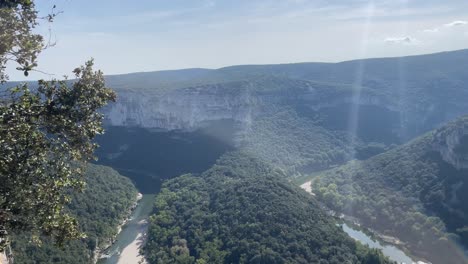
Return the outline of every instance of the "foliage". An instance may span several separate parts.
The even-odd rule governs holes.
[[[6,64],[11,61],[15,61],[18,65],[17,69],[23,71],[27,77],[29,71],[33,70],[37,65],[37,58],[39,54],[46,46],[42,35],[34,33],[34,29],[38,24],[39,19],[33,1],[29,0],[2,0],[0,3],[0,83],[4,82],[9,78],[5,72]],[[45,18],[51,23],[56,14],[51,14]]]
[[[242,141],[243,148],[253,156],[260,158],[265,161],[276,165],[284,169],[288,169],[294,171],[309,171],[322,170],[329,167],[330,165],[343,163],[351,154],[352,149],[350,148],[345,134],[337,131],[330,131],[320,126],[314,121],[304,117],[298,116],[297,112],[289,108],[283,108],[272,114],[264,117],[254,122],[248,132],[243,136]]]
[[[441,155],[441,148],[447,147],[444,140],[453,141],[452,134],[462,136],[468,127],[468,118],[464,117],[437,130],[427,134],[407,144],[362,162],[357,161],[351,162],[344,166],[325,172],[315,180],[313,188],[320,199],[333,209],[359,218],[366,225],[371,226],[378,231],[395,236],[404,241],[414,250],[426,256],[435,262],[454,263],[464,263],[466,259],[457,247],[457,242],[461,242],[467,245],[466,229],[468,221],[468,206],[466,202],[468,192],[467,169],[457,168],[443,159]],[[465,157],[468,153],[464,152],[458,155]]]
[[[108,167],[100,166],[89,164],[86,170],[85,177],[86,187],[84,192],[79,193],[75,192],[71,193],[72,201],[66,209],[72,216],[76,218],[79,224],[79,230],[86,234],[86,238],[78,240],[68,241],[61,247],[57,247],[50,238],[43,238],[42,244],[38,245],[30,241],[31,237],[29,232],[23,232],[16,230],[12,240],[12,246],[16,263],[26,264],[31,263],[61,263],[65,264],[84,263],[92,263],[93,251],[98,247],[103,248],[110,244],[112,240],[117,234],[117,228],[128,214],[130,209],[134,204],[136,200],[136,189],[128,178],[121,176],[114,170]]]
[[[209,170],[198,176],[189,174],[167,181],[155,202],[155,213],[151,216],[147,243],[144,250],[150,263],[390,263],[383,257],[381,252],[375,251],[356,243],[350,238],[329,218],[323,212],[313,198],[284,179],[283,172],[256,160],[240,152],[225,155]]]
[[[83,163],[92,158],[96,144],[92,142],[95,136],[102,133],[102,115],[96,111],[116,98],[111,89],[105,87],[102,73],[92,71],[93,61],[88,61],[86,65],[73,71],[77,79],[70,88],[65,81],[39,81],[39,88],[31,92],[26,85],[19,86],[10,90],[10,95],[0,105],[0,183],[0,225],[9,230],[16,228],[31,229],[35,235],[41,233],[53,236],[59,243],[68,238],[77,238],[82,236],[77,230],[78,225],[75,219],[65,212],[64,207],[70,200],[68,193],[70,189],[80,190],[83,186],[81,172]]]

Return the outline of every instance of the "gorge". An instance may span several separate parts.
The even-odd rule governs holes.
[[[131,74],[120,76],[107,76],[107,83],[118,91],[119,100],[105,110],[108,134],[100,140],[99,162],[115,167],[123,174],[130,176],[143,192],[152,193],[159,191],[160,179],[169,179],[185,173],[202,173],[227,151],[240,150],[287,172],[288,177],[296,177],[336,166],[355,158],[363,160],[391,149],[468,112],[468,91],[464,87],[467,78],[463,69],[468,63],[468,52],[463,50],[454,52],[402,58],[377,59],[330,64],[317,64],[313,63],[282,65],[235,66],[216,70],[195,69],[176,71]],[[453,154],[464,151],[466,143],[464,130],[459,128],[434,143],[434,148],[439,150],[444,160],[452,164],[458,169],[463,169],[467,157]],[[363,65],[366,69],[361,83],[355,83],[354,73],[357,65]],[[402,64],[406,68],[406,79],[399,75],[398,69]],[[450,60],[457,60],[457,64],[446,65]],[[150,186],[159,186],[152,190],[146,190]]]
[[[111,167],[130,179],[144,197],[155,197],[159,210],[146,210],[145,216],[149,214],[149,239],[144,251],[151,264],[161,260],[191,263],[216,260],[253,262],[270,261],[304,263],[321,259],[333,264],[347,258],[366,263],[389,263],[379,250],[373,251],[348,239],[319,208],[316,199],[327,204],[336,211],[363,218],[363,225],[375,228],[376,221],[390,233],[409,243],[419,243],[391,229],[397,222],[399,231],[414,228],[413,233],[433,224],[443,232],[437,238],[426,236],[429,241],[441,238],[466,244],[466,227],[462,224],[468,211],[461,203],[466,186],[462,180],[467,168],[467,128],[464,119],[446,127],[447,123],[468,113],[468,78],[464,70],[468,67],[468,49],[453,52],[398,58],[371,59],[338,63],[313,63],[237,66],[216,69],[193,69],[106,76],[106,84],[117,91],[117,101],[104,108],[106,134],[98,138],[97,163]],[[413,157],[412,152],[424,145],[429,154],[420,153],[414,164],[425,162],[436,153],[441,156],[436,161],[451,179],[439,182],[437,177],[403,178],[412,168],[377,174],[389,164],[399,164],[397,157]],[[318,175],[316,197],[309,197],[293,183],[296,178]],[[425,240],[421,245],[412,247],[412,254],[437,263],[439,250]],[[287,219],[305,233],[318,235],[328,242],[309,240],[282,222],[271,228],[267,224],[271,216]],[[126,246],[142,232],[131,223],[115,245]],[[462,263],[467,257],[449,246],[440,255],[454,263]],[[400,212],[398,208],[408,208],[414,205],[419,209],[411,213],[412,221],[401,223],[395,218]],[[418,195],[413,195],[420,186],[434,188],[441,185],[440,192],[432,193],[424,190]],[[391,198],[395,188],[403,188],[404,201]],[[286,238],[283,228],[295,237],[289,239],[288,249],[280,246]],[[192,234],[201,230],[211,234],[198,241]],[[431,140],[418,138],[429,131],[438,131]],[[174,234],[163,239],[156,234],[161,231]],[[113,255],[108,263],[118,263],[118,255]],[[362,164],[368,165],[373,169],[358,170]],[[267,243],[269,239],[276,239],[273,248]],[[381,197],[372,192],[372,188],[381,191]],[[420,172],[433,167],[429,162]],[[317,226],[309,221],[310,217],[317,220]],[[357,67],[365,69],[359,77]],[[239,213],[240,208],[249,209],[243,214]],[[233,199],[223,199],[222,192]],[[401,67],[405,68],[405,76],[401,76]],[[446,258],[454,252],[456,259]],[[380,204],[367,203],[368,198]],[[210,218],[200,217],[201,211]]]

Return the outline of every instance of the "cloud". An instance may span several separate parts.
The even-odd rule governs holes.
[[[386,43],[395,44],[412,45],[420,44],[418,40],[414,38],[409,36],[404,36],[406,37],[389,37],[384,40]]]
[[[444,30],[444,26],[445,28],[450,28],[454,27],[467,25],[468,23],[467,21],[459,20],[457,20],[443,25],[443,26],[422,30],[422,32],[427,33],[436,33],[440,32]]]
[[[444,26],[448,27],[452,27],[457,26],[467,25],[468,23],[467,21],[463,21],[459,20],[460,21],[454,21],[450,23],[445,24]]]
[[[434,28],[432,29],[426,29],[422,31],[425,33],[437,33],[441,30],[438,28]]]

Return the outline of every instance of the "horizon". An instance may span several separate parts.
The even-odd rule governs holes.
[[[264,64],[244,64],[228,65],[216,68],[207,68],[197,67],[187,68],[169,69],[155,70],[141,71],[127,72],[112,74],[106,74],[104,71],[104,76],[108,77],[111,76],[116,76],[136,74],[154,73],[163,72],[173,72],[189,70],[201,70],[214,71],[233,67],[266,66],[284,65],[305,64],[337,64],[356,61],[371,60],[387,59],[408,58],[413,57],[428,56],[440,54],[457,52],[468,51],[468,48],[465,49],[451,50],[420,54],[400,56],[377,57],[359,58],[353,59],[334,62],[312,61],[305,61],[291,62]],[[10,80],[6,83],[25,82],[35,82],[41,79],[29,79],[27,80]],[[70,78],[71,81],[75,78]]]
[[[28,78],[14,70],[16,65],[8,65],[10,80],[19,81],[60,78],[64,75],[72,76],[72,70],[92,57],[95,61],[97,69],[101,69],[106,75],[198,68],[207,69],[216,69],[237,65],[264,65],[309,62],[333,63],[363,59],[409,56],[468,49],[468,16],[464,12],[468,7],[468,3],[462,0],[446,1],[400,0],[396,1],[380,0],[325,1],[319,0],[290,0],[284,1],[262,0],[230,2],[219,0],[208,0],[190,1],[176,0],[168,2],[143,0],[137,4],[127,1],[114,1],[106,0],[95,2],[89,0],[77,1],[44,0],[36,4],[40,15],[47,15],[55,4],[59,13],[52,24],[44,23],[37,28],[38,32],[50,37],[55,46],[44,51],[40,56],[37,71],[48,73],[32,72]]]

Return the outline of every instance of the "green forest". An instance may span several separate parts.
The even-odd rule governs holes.
[[[150,224],[147,243],[144,249],[147,259],[151,263],[295,263],[391,263],[378,251],[365,247],[348,237],[335,222],[320,209],[312,197],[284,179],[283,172],[242,152],[228,153],[220,158],[212,168],[199,175],[187,174],[165,182],[162,189],[155,202],[154,214],[150,218]]]
[[[80,193],[73,192],[72,196],[72,200],[67,209],[78,221],[80,230],[86,234],[86,238],[79,240],[73,240],[66,242],[63,246],[59,246],[49,238],[43,238],[42,243],[38,245],[32,241],[29,233],[23,233],[17,230],[13,236],[11,245],[14,252],[15,263],[20,264],[49,263],[65,264],[76,263],[93,263],[93,251],[98,247],[105,247],[111,243],[118,230],[117,228],[129,214],[132,207],[136,201],[137,191],[129,179],[120,175],[114,170],[108,167],[90,164],[89,163],[85,175],[86,186],[84,191]]]
[[[468,203],[468,181],[467,177],[468,172],[467,168],[457,168],[443,159],[439,150],[448,147],[447,142],[453,136],[461,138],[459,144],[452,150],[464,161],[467,155],[464,135],[468,126],[468,117],[464,117],[441,128],[422,136],[407,144],[365,161],[353,161],[343,166],[324,172],[315,179],[312,187],[318,198],[334,210],[357,217],[366,225],[370,226],[380,232],[397,237],[407,243],[408,247],[422,255],[429,257],[438,263],[464,263],[465,259],[462,252],[458,249],[458,242],[468,246]]]

